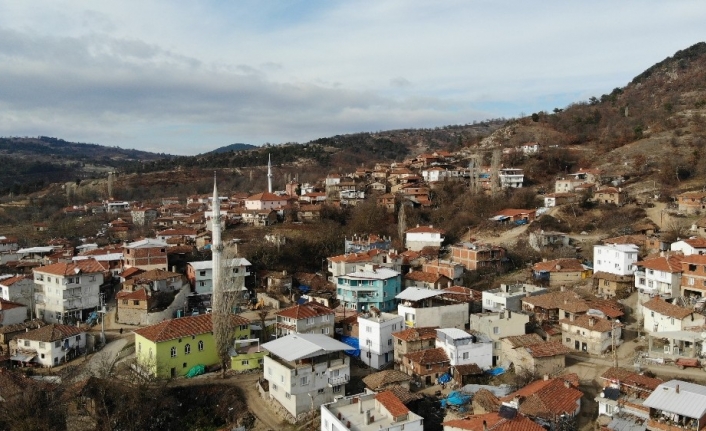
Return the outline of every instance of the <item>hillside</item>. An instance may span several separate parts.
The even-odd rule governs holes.
[[[257,148],[257,146],[249,144],[239,143],[236,143],[221,147],[203,154],[215,154],[228,152],[232,151],[236,151],[251,150]]]

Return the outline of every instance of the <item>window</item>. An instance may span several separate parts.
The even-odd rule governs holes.
[[[187,363],[185,363],[187,362],[183,363],[182,367],[185,368],[187,368]]]
[[[669,319],[671,320],[671,324],[674,325],[675,323],[675,319],[673,318]]]
[[[388,344],[387,342],[388,346],[390,346],[392,345],[392,339],[388,339]]]
[[[462,358],[465,359],[469,359],[469,352],[463,352]]]
[[[190,354],[191,349],[190,344],[186,344],[184,347],[185,354]]]
[[[570,342],[572,340],[568,337],[566,337],[565,341],[568,342]]]
[[[141,343],[137,343],[137,353],[140,353],[141,351]]]
[[[202,340],[198,342],[198,349],[199,351],[203,351],[204,347],[204,344]]]
[[[329,334],[330,332],[330,328],[326,327],[328,328],[325,328],[325,334]]]
[[[284,375],[281,375],[280,378],[281,383],[284,383],[285,379],[284,381]]]
[[[426,367],[427,370],[431,370],[432,369],[432,365],[431,364],[427,364]]]
[[[324,389],[320,389],[317,391],[319,394],[323,394],[325,391]]]
[[[54,344],[55,347],[57,348],[61,347],[61,343],[60,341],[56,341]]]
[[[44,342],[39,342],[39,348],[44,349],[46,346],[45,347],[46,343]]]
[[[651,311],[650,313],[651,317],[654,317],[654,311]]]
[[[342,388],[342,385],[338,385],[333,387],[333,391],[334,393],[338,393],[341,392]]]
[[[200,271],[199,274],[200,276],[204,276],[206,275],[206,271],[204,270]]]
[[[171,357],[173,358],[177,356],[177,351],[176,347],[172,347],[171,350]]]
[[[268,375],[270,375],[271,377],[272,373],[272,368],[270,367],[268,367]]]
[[[493,327],[493,334],[499,334],[500,330],[499,332],[499,327]]]
[[[249,360],[242,360],[241,363],[242,366],[249,366]]]
[[[308,385],[309,383],[309,381],[308,376],[302,376],[300,379],[300,384],[303,385]]]
[[[366,339],[366,346],[371,346],[372,344],[372,340],[368,339],[367,341]]]
[[[80,341],[80,335],[77,335],[75,339],[76,341]]]
[[[398,339],[397,342],[398,345],[402,345],[402,340]]]
[[[285,393],[285,398],[290,399],[291,397],[290,393],[288,392]]]
[[[128,300],[122,300],[122,304],[125,305],[129,304],[128,303]]]
[[[315,322],[315,318],[308,318],[307,320],[307,324],[309,325],[313,325]]]
[[[140,302],[139,300],[133,300],[133,305],[137,306],[141,303]]]
[[[365,328],[365,332],[370,333],[372,332],[372,327],[370,326],[366,326]]]
[[[273,391],[277,391],[278,389],[277,385],[275,384],[273,384],[272,387]]]

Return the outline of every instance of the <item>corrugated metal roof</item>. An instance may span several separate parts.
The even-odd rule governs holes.
[[[436,296],[442,295],[444,292],[440,290],[426,289],[413,287],[409,287],[398,294],[395,298],[402,300],[417,301],[429,298]]]
[[[400,273],[391,269],[385,268],[378,268],[374,270],[365,270],[352,272],[344,276],[348,278],[361,279],[378,279],[383,280],[392,278],[396,277],[400,275]]]
[[[643,405],[652,408],[693,418],[700,418],[706,414],[706,386],[699,385],[679,380],[671,380],[658,386],[643,403]],[[675,391],[678,385],[680,392]]]
[[[467,332],[457,328],[445,328],[441,329],[437,329],[437,332],[443,333],[445,335],[449,338],[454,340],[465,339],[473,337],[474,336]]]
[[[265,349],[287,361],[295,361],[295,360],[318,356],[325,353],[339,351],[349,350],[350,346],[323,334],[291,334],[263,344],[261,347]]]

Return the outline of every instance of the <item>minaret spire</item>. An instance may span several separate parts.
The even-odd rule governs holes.
[[[268,192],[271,193],[273,192],[273,188],[272,183],[273,176],[271,168],[271,156],[272,155],[268,154],[268,171],[267,175],[268,183]]]
[[[221,227],[220,202],[217,187],[216,172],[214,172],[214,186],[212,204],[212,216],[211,220],[212,240],[211,246],[212,254],[212,301],[212,309],[216,310],[217,303],[222,295],[223,287],[221,284],[221,257],[223,246],[221,243]]]

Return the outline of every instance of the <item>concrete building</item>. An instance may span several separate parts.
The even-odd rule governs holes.
[[[126,268],[135,267],[145,270],[157,269],[168,270],[167,250],[167,243],[154,239],[145,239],[127,244],[123,248],[123,254]]]
[[[680,290],[682,274],[682,262],[683,256],[678,254],[672,254],[672,255],[647,258],[645,260],[636,262],[637,270],[635,273],[635,287],[641,295],[653,296],[657,295],[665,299],[670,299],[680,295]]]
[[[517,336],[524,335],[530,319],[529,315],[521,312],[514,312],[508,311],[478,313],[470,315],[470,329],[487,335],[491,340],[493,344],[493,352],[492,354],[493,366],[497,365],[499,359],[501,355],[501,338],[512,336]]]
[[[436,326],[440,327],[464,329],[468,323],[468,318],[470,314],[470,304],[466,302],[458,302],[447,298],[446,290],[425,289],[410,287],[398,294],[395,298],[401,302],[397,307],[397,313],[404,318],[404,326],[409,327],[425,327]]]
[[[362,269],[336,278],[337,294],[338,299],[344,307],[359,312],[370,311],[372,306],[382,311],[394,311],[396,304],[395,296],[401,291],[401,277],[399,272],[386,268],[381,268],[367,263]]]
[[[550,287],[568,286],[576,284],[591,277],[593,272],[591,268],[585,265],[577,259],[569,258],[562,258],[553,260],[540,262],[536,263],[532,268],[534,280],[541,282],[548,283]]]
[[[264,359],[264,378],[269,384],[268,397],[280,404],[295,420],[303,414],[333,401],[335,396],[345,395],[345,385],[350,381],[350,360],[343,352],[351,347],[322,334],[293,334],[262,344],[262,348],[270,352]]]
[[[361,352],[361,360],[370,367],[377,369],[382,369],[394,361],[394,346],[392,334],[404,329],[403,317],[395,314],[379,312],[373,312],[363,315],[358,315],[359,333],[359,344]]]
[[[248,197],[245,201],[245,206],[246,210],[254,210],[258,211],[269,210],[279,210],[286,206],[288,201],[288,196],[279,196],[270,192],[262,192]]]
[[[649,419],[646,423],[648,430],[662,430],[666,429],[677,430],[700,430],[706,427],[706,386],[700,385],[679,380],[671,380],[658,386],[644,402],[643,406],[649,408]]]
[[[454,285],[461,285],[463,280],[464,270],[463,265],[449,261],[447,261],[436,259],[424,263],[422,267],[422,272],[443,275],[451,279]]]
[[[649,333],[657,333],[675,331],[681,331],[689,328],[698,327],[706,323],[703,315],[696,313],[694,309],[681,307],[669,303],[658,297],[656,297],[647,302],[643,303],[643,329]]]
[[[436,333],[437,327],[419,327],[406,329],[392,334],[394,347],[394,360],[397,368],[401,370],[402,359],[406,354],[428,349],[435,347]]]
[[[622,344],[622,324],[616,320],[610,321],[599,315],[587,314],[570,319],[564,319],[560,320],[563,343],[567,348],[596,355],[601,355],[616,348]]]
[[[685,256],[682,260],[682,276],[680,290],[682,296],[701,298],[706,297],[706,255],[691,255],[689,256]]]
[[[540,295],[547,292],[546,288],[528,284],[517,284],[513,285],[501,284],[499,288],[487,290],[482,292],[482,307],[484,311],[497,312],[507,310],[514,311],[518,311],[522,310],[522,301],[525,297]]]
[[[205,294],[212,293],[213,289],[213,282],[212,275],[213,265],[212,261],[195,261],[187,263],[186,275],[194,291],[198,294]]]
[[[307,303],[286,308],[275,313],[276,317],[276,336],[281,337],[296,333],[317,334],[323,334],[332,337],[334,336],[335,315],[335,311],[321,304],[314,302],[307,302]]]
[[[671,244],[670,249],[672,251],[679,252],[686,256],[695,255],[701,255],[706,254],[706,238],[696,237],[698,238],[690,238],[678,241]]]
[[[349,396],[339,399],[332,403],[321,406],[321,431],[378,431],[382,430],[397,431],[423,431],[423,418],[412,412],[390,390],[380,393],[368,392]]]
[[[19,303],[29,307],[33,307],[34,282],[32,278],[21,275],[11,276],[0,280],[0,298],[4,300]]]
[[[435,342],[436,348],[440,348],[444,350],[449,359],[449,364],[452,366],[474,364],[483,369],[490,369],[492,366],[492,356],[493,344],[490,338],[486,335],[478,332],[472,334],[462,330],[454,328],[443,328],[435,330],[437,334]]]
[[[426,247],[433,247],[440,248],[444,240],[444,231],[440,229],[437,229],[430,225],[431,226],[419,226],[409,229],[405,232],[405,244],[408,250],[419,251]]]
[[[86,345],[86,332],[74,325],[50,324],[33,330],[29,330],[16,337],[17,345],[17,350],[10,359],[19,363],[36,363],[45,367],[52,367],[64,363],[80,354]]]
[[[501,270],[506,253],[504,248],[498,246],[476,242],[464,242],[450,246],[451,254],[451,260],[462,265],[468,270],[473,270],[492,269]]]
[[[19,324],[24,322],[28,317],[28,307],[22,304],[5,300],[0,297],[0,327]]]
[[[498,175],[500,182],[501,188],[520,188],[523,186],[524,178],[524,174],[522,169],[514,168],[504,168],[499,170]]]
[[[35,301],[36,315],[48,323],[73,323],[78,320],[84,321],[92,311],[96,311],[100,303],[100,288],[104,280],[104,269],[94,258],[67,263],[58,263],[33,269],[35,289]]]
[[[594,245],[594,272],[604,272],[617,275],[626,276],[633,275],[636,269],[636,263],[638,259],[639,246],[632,244],[608,244],[604,245]]]

